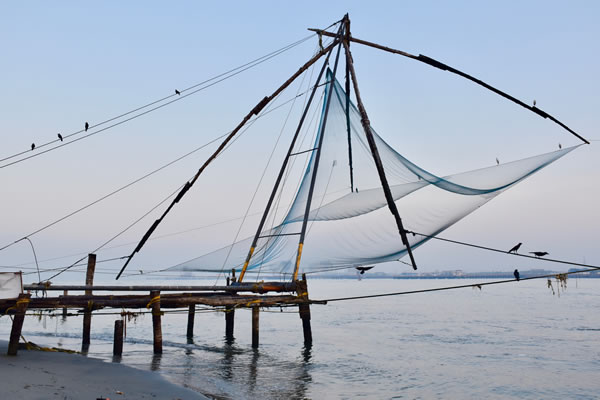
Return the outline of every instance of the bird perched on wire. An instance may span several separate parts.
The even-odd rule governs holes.
[[[180,95],[181,93],[179,90],[175,89],[175,93],[176,95]]]
[[[31,150],[34,150],[35,148],[35,143],[32,143],[31,146]]]
[[[59,132],[57,135],[60,141],[62,142],[63,140],[63,138],[61,134]]]
[[[514,276],[517,281],[521,280],[520,279],[520,274],[518,270],[519,269],[515,269],[513,273]]]
[[[358,270],[358,272],[359,270],[361,275],[365,273],[367,271],[375,267],[373,266],[369,266],[371,267],[354,267]]]
[[[498,158],[496,158],[496,162],[498,166],[499,164],[500,163]]]
[[[536,251],[532,252],[530,252],[530,254],[534,254],[537,258],[545,256],[549,254],[548,252]]]
[[[520,241],[519,243],[509,250],[508,253],[514,253],[516,254],[521,246],[522,244]]]
[[[84,128],[86,132],[88,131],[89,127],[89,123],[87,122],[85,122],[85,124]]]
[[[562,149],[562,146],[560,142],[558,145],[559,149]]]

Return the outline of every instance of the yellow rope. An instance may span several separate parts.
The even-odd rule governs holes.
[[[152,305],[156,303],[160,302],[160,294],[151,299],[150,301],[146,306],[146,308],[150,309]]]
[[[30,301],[31,300],[27,297],[22,297],[24,298],[20,298],[16,301],[15,305],[10,307],[5,310],[4,315],[7,315],[9,310],[15,309],[20,305],[24,304],[28,304]]]

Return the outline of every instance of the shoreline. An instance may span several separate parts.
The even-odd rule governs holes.
[[[113,400],[118,399],[191,400],[208,398],[189,389],[171,383],[155,372],[139,370],[132,367],[75,354],[20,349],[17,356],[6,356],[8,342],[0,339],[0,374],[3,378],[0,388],[1,397],[28,400],[45,400],[50,399],[71,400],[104,398]]]

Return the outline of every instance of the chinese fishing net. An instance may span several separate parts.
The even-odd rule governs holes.
[[[355,191],[350,189],[348,138],[346,116],[346,94],[337,80],[328,72],[328,83],[325,88],[325,99],[314,147],[318,144],[320,135],[324,136],[300,267],[300,272],[319,272],[398,260],[407,254],[394,220],[389,210],[366,138],[357,108],[350,102],[350,115],[352,159]],[[391,190],[406,229],[430,236],[435,236],[509,188],[578,147],[572,147],[500,165],[442,177],[437,176],[416,165],[393,149],[372,129]],[[298,250],[298,238],[304,216],[308,194],[317,152],[313,152],[294,200],[285,217],[277,226],[262,232],[247,270],[289,276],[293,272]],[[228,271],[234,268],[239,271],[243,266],[253,238],[249,237],[233,244],[174,266],[171,271]],[[408,234],[411,248],[417,248],[430,239],[425,236]],[[324,124],[325,106],[330,95],[331,101],[326,125]]]

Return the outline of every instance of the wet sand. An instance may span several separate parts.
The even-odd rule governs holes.
[[[103,398],[114,399],[142,399],[167,400],[208,399],[197,393],[169,382],[156,373],[149,371],[143,371],[115,363],[110,363],[76,354],[27,350],[19,350],[18,355],[11,357],[6,355],[7,341],[0,341],[0,375],[2,379],[0,386],[0,398],[5,399],[40,400],[56,399],[65,400],[98,399]]]

